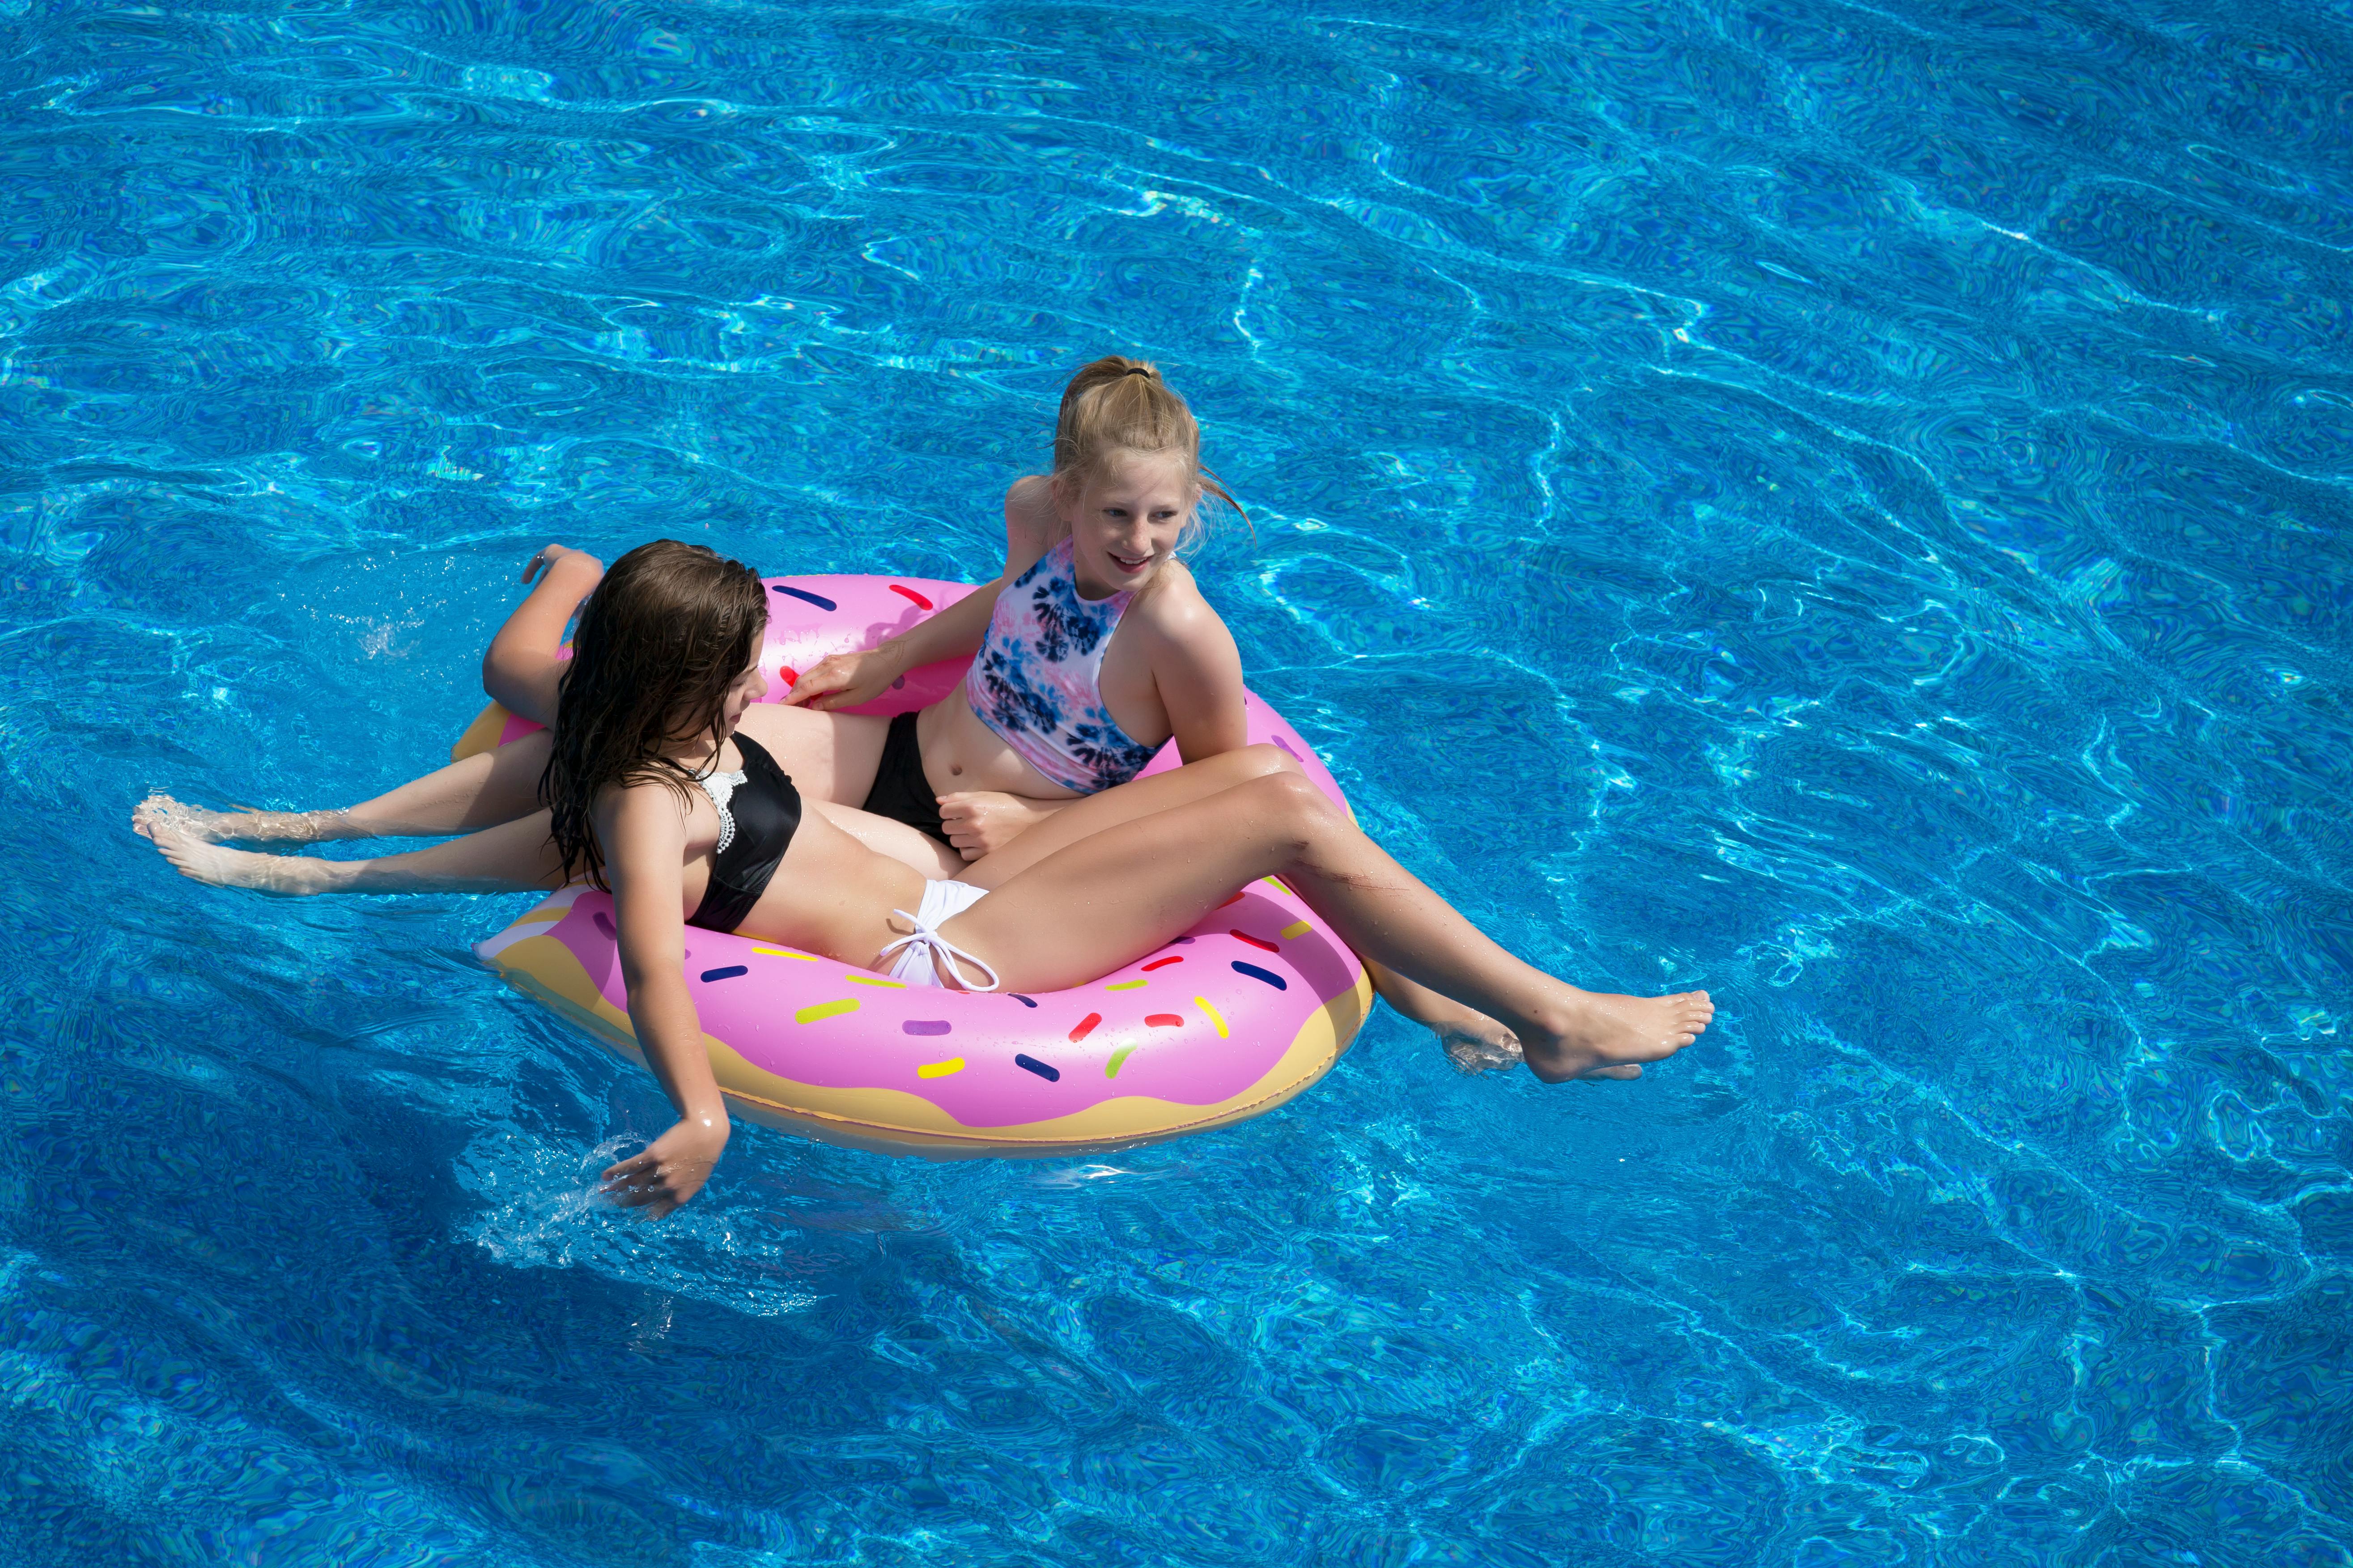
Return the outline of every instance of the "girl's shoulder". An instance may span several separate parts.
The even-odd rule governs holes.
[[[1193,574],[1181,561],[1172,559],[1163,564],[1149,585],[1140,592],[1124,618],[1136,619],[1163,636],[1181,640],[1198,636],[1229,636],[1220,617],[1204,596]]]

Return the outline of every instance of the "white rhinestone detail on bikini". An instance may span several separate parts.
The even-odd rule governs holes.
[[[735,788],[745,782],[747,775],[744,770],[712,773],[698,781],[713,804],[721,824],[721,834],[713,854],[724,853],[734,837],[735,826],[729,805]]]

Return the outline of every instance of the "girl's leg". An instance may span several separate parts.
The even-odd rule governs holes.
[[[759,702],[746,710],[741,728],[770,751],[804,795],[851,807],[860,806],[872,792],[891,721],[885,719],[835,713],[772,702]]]
[[[1124,784],[1070,805],[991,856],[946,873],[973,885],[995,889],[1054,853],[1095,834],[1121,827],[1142,817],[1209,798],[1251,779],[1282,775],[1304,777],[1296,760],[1275,745],[1260,743]],[[1378,994],[1402,1015],[1433,1030],[1453,1065],[1467,1073],[1508,1067],[1521,1059],[1520,1046],[1506,1028],[1481,1013],[1376,963],[1369,966]]]
[[[529,816],[540,809],[536,790],[551,748],[548,734],[542,731],[440,769],[350,808],[300,812],[209,811],[186,805],[163,795],[152,795],[134,811],[134,829],[153,837],[153,826],[169,819],[180,837],[210,842],[228,841],[303,843],[382,837],[437,837],[470,832]]]
[[[145,830],[162,854],[185,875],[200,881],[290,896],[343,893],[459,892],[488,893],[552,889],[563,885],[561,867],[551,839],[548,812],[543,811],[412,853],[368,859],[339,861],[230,849],[187,832],[168,816],[152,822]]]
[[[1278,748],[1262,742],[1126,784],[1074,802],[1027,830],[1008,846],[961,868],[955,876],[971,885],[994,889],[1071,845],[1152,815],[1207,799],[1257,778],[1279,775],[1303,777],[1296,761]]]
[[[1359,954],[1500,1021],[1517,1036],[1531,1070],[1547,1081],[1609,1073],[1671,1055],[1705,1028],[1714,1010],[1704,992],[1657,998],[1597,994],[1569,986],[1511,957],[1355,828],[1321,792],[1299,775],[1275,773],[1060,848],[944,925],[944,933],[997,966],[1009,990],[1053,989],[1081,984],[1168,941],[1258,876],[1280,874]]]

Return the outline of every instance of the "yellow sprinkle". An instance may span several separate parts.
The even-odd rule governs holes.
[[[1137,979],[1128,982],[1108,984],[1103,988],[1107,991],[1126,991],[1142,988],[1147,985],[1148,982],[1143,979]]]
[[[1294,939],[1307,933],[1312,928],[1307,921],[1301,921],[1282,929],[1279,934],[1284,939]]]
[[[1270,876],[1263,879],[1266,882],[1286,894],[1292,894],[1293,890],[1278,878]]]
[[[806,962],[818,962],[812,955],[776,948],[756,946],[752,950],[754,953],[772,956],[778,956]]]
[[[1123,1047],[1113,1053],[1106,1064],[1105,1073],[1106,1079],[1115,1079],[1125,1059],[1136,1047],[1133,1045]]]
[[[922,1064],[917,1067],[918,1078],[927,1079],[940,1078],[962,1071],[965,1064],[964,1058],[958,1057],[937,1062]]]
[[[854,999],[846,998],[815,1005],[797,1010],[794,1015],[795,1023],[807,1025],[828,1018],[858,1011],[860,1004]]]
[[[1197,996],[1195,1000],[1214,1026],[1219,1038],[1228,1038],[1229,1034],[1228,1026],[1217,1010],[1205,997]]]
[[[855,973],[846,973],[842,978],[849,983],[885,988],[906,989],[906,984],[877,976]]]

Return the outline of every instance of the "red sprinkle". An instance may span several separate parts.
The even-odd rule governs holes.
[[[1071,1042],[1074,1043],[1083,1040],[1102,1021],[1102,1016],[1098,1013],[1091,1013],[1071,1030],[1068,1037]]]
[[[779,665],[777,672],[788,687],[797,685],[799,676],[798,672],[788,667]]]
[[[1229,934],[1248,944],[1270,952],[1277,952],[1281,951],[1277,943],[1253,937],[1236,930],[1230,930]]]
[[[890,584],[892,591],[907,598],[922,608],[928,611],[934,608],[933,601],[916,591],[897,584]]]
[[[1185,1021],[1180,1016],[1166,1014],[1148,1015],[1145,1021],[1148,1026],[1164,1027],[1181,1027]]]
[[[1245,892],[1239,891],[1217,907],[1221,908],[1228,907],[1234,903],[1240,901],[1245,895]]]
[[[1184,962],[1182,954],[1156,960],[1143,966],[1143,971],[1147,972]]]

